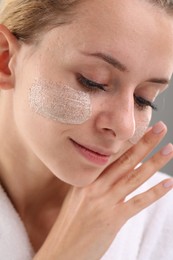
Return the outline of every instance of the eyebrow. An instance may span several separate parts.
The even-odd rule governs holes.
[[[129,71],[125,65],[120,62],[120,61],[109,55],[104,53],[99,52],[93,53],[84,53],[86,52],[82,53],[88,56],[91,56],[96,57],[103,60],[104,61],[108,63],[114,67],[115,68],[123,72],[129,72]]]
[[[103,52],[89,53],[85,53],[85,52],[82,54],[89,56],[97,57],[98,58],[113,66],[115,68],[121,71],[122,72],[129,72],[128,68],[118,60],[117,59],[113,57],[108,54],[102,53]],[[152,78],[146,81],[149,82],[161,84],[169,84],[170,80],[171,79],[161,78]]]
[[[170,80],[169,79],[159,78],[152,78],[146,81],[149,82],[161,84],[169,84],[170,82]]]

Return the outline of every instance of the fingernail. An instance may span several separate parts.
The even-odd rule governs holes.
[[[164,155],[169,155],[172,151],[173,153],[173,146],[171,143],[167,145],[163,148],[162,147],[161,154]]]
[[[165,188],[169,188],[173,187],[173,179],[170,179],[168,180],[163,183],[163,187]]]
[[[157,123],[153,126],[152,130],[154,134],[158,134],[162,132],[165,128],[165,124],[161,121]]]

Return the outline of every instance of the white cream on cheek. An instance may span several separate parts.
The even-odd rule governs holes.
[[[136,144],[142,137],[145,133],[148,127],[150,120],[150,116],[148,116],[144,121],[144,119],[140,121],[137,121],[136,124],[136,128],[135,133],[132,138],[129,139],[129,142],[132,144]]]
[[[69,124],[82,124],[90,118],[92,110],[91,107],[91,102],[89,94],[82,91],[76,90],[73,88],[68,86],[64,86],[62,83],[58,83],[50,81],[40,79],[36,79],[33,83],[29,91],[29,99],[30,107],[38,114],[46,118],[54,120],[62,123]]]
[[[29,90],[29,103],[32,110],[43,117],[67,124],[81,124],[88,120],[91,116],[92,112],[91,99],[89,94],[83,91],[77,90],[74,88],[67,86],[62,85],[64,84],[41,79],[36,79],[31,86]],[[140,121],[138,120],[136,124],[136,130],[134,136],[128,141],[133,144],[136,144],[144,134],[148,126],[150,121],[150,117],[149,116],[144,119]]]

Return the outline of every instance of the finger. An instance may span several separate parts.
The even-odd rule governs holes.
[[[173,145],[171,144],[166,145],[161,151],[158,152],[147,161],[141,165],[141,166],[129,173],[122,177],[114,186],[114,193],[116,197],[117,200],[121,200],[135,190],[150,178],[154,174],[167,163],[173,158]]]
[[[122,169],[125,172],[133,169],[158,145],[165,135],[167,131],[167,129],[164,123],[162,122],[158,122],[150,131],[146,133],[140,141],[136,145],[131,148],[117,160],[116,164],[116,168],[118,169]]]
[[[124,202],[122,209],[124,213],[122,214],[125,214],[127,219],[131,218],[132,217],[141,211],[145,208],[149,206],[158,200],[170,191],[173,187],[173,179],[169,178],[171,179],[167,179],[161,182],[147,191],[138,195],[135,196],[131,199],[126,202]]]
[[[167,132],[167,128],[163,122],[158,122],[156,125],[151,128],[151,130],[146,133],[140,141],[126,152],[118,159],[107,168],[105,170],[100,177],[99,176],[100,181],[103,181],[109,185],[111,185],[115,183],[122,175],[132,170],[154,149],[163,138]]]

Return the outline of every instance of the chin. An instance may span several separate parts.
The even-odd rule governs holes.
[[[62,182],[72,186],[80,188],[85,187],[93,183],[100,175],[103,171],[103,169],[87,169],[83,168],[83,169],[76,171],[71,169],[71,171],[64,169],[58,170],[58,172],[56,171],[51,172],[56,176],[58,180],[62,181]],[[69,172],[71,173],[69,176]],[[59,174],[60,173],[62,174]]]
[[[96,179],[96,178],[91,180],[91,178],[89,179],[83,179],[79,178],[81,179],[75,179],[63,178],[59,179],[57,176],[58,179],[67,184],[71,186],[79,188],[83,188],[93,183]]]

